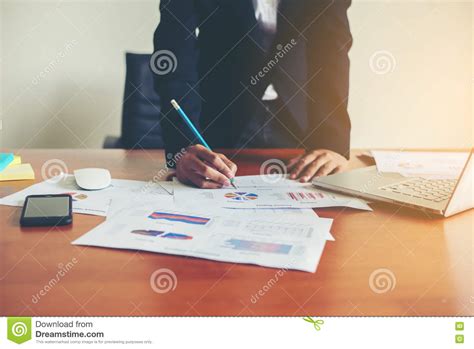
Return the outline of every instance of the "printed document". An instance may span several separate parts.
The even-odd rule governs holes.
[[[266,216],[261,214],[237,215],[227,214],[223,216],[222,211],[210,211],[184,210],[175,204],[160,205],[159,203],[149,202],[143,205],[120,210],[109,219],[73,242],[73,244],[124,249],[130,249],[202,258],[225,262],[254,264],[267,267],[295,269],[310,272],[315,272],[323,251],[332,222],[330,219],[297,215],[300,217],[273,214]]]
[[[377,166],[378,171],[384,173],[398,173],[406,177],[420,177],[430,179],[457,179],[460,175],[467,161],[469,153],[463,152],[424,152],[402,151],[371,151]]]
[[[106,216],[112,199],[118,204],[125,204],[130,200],[151,195],[157,199],[172,201],[172,196],[161,186],[159,182],[148,182],[131,180],[113,179],[110,187],[100,190],[93,191],[80,189],[77,185],[73,175],[61,175],[39,183],[38,183],[6,197],[0,199],[0,204],[11,206],[23,206],[24,201],[26,196],[31,195],[58,194],[71,194],[73,201],[73,212],[78,213],[102,216]]]
[[[229,187],[221,189],[201,189],[185,185],[179,182],[175,179],[173,183],[174,187],[174,197],[175,203],[182,205],[187,205],[198,202],[201,207],[205,206],[231,208],[312,208],[335,207],[347,207],[364,210],[372,210],[365,201],[355,198],[339,194],[335,194],[315,188],[310,184],[303,184],[293,181],[288,180],[289,184],[270,185],[259,183],[258,179],[247,179],[244,177],[236,177],[235,182],[238,188]],[[251,183],[255,181],[258,183]]]

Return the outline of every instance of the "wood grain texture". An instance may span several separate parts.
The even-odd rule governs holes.
[[[335,219],[332,230],[337,242],[328,242],[316,273],[280,271],[276,269],[143,252],[76,246],[69,243],[103,221],[101,217],[75,215],[73,227],[20,229],[19,222],[20,208],[0,206],[0,315],[64,316],[113,315],[135,316],[150,315],[226,315],[230,316],[277,315],[365,316],[374,315],[398,316],[441,315],[457,316],[474,314],[473,251],[473,210],[445,219],[384,204],[372,204],[374,212],[362,212],[350,209],[317,209],[318,215]],[[164,167],[163,151],[87,150],[59,150],[20,150],[23,161],[32,163],[40,182],[42,165],[49,159],[59,159],[65,162],[70,173],[76,168],[96,166],[109,168],[114,178],[150,180]],[[268,158],[288,159],[300,152],[296,150],[245,150],[225,152],[239,164],[239,175],[258,174],[260,164]],[[150,285],[150,275],[159,268],[170,268],[177,276],[176,290],[161,294],[154,292]],[[370,277],[380,269],[388,269],[393,275],[388,292],[376,293],[370,285]],[[28,181],[0,183],[0,197],[32,184]],[[58,269],[74,259],[78,262],[56,282]],[[359,152],[353,152],[351,167],[368,165],[356,156]]]

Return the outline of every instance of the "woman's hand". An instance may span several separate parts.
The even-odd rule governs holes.
[[[344,171],[348,165],[348,160],[341,155],[333,151],[325,149],[320,149],[314,150],[292,159],[291,159],[287,165],[287,169],[290,175],[290,179],[297,179],[301,182],[306,182],[310,181],[315,177],[319,177]]]
[[[234,177],[238,167],[223,154],[213,152],[201,145],[195,145],[187,147],[186,151],[176,164],[176,176],[180,182],[188,184],[193,184],[201,188],[214,189],[230,185],[230,179]]]

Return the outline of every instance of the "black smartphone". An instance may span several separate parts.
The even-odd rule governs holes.
[[[31,195],[26,197],[20,220],[20,226],[52,226],[67,225],[72,223],[72,199],[71,195],[65,194],[61,194],[57,195]]]

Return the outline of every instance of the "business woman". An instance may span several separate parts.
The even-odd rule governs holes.
[[[177,175],[180,180],[204,188],[218,188],[228,183],[237,170],[236,165],[224,155],[215,153],[200,145],[194,145],[195,138],[169,103],[170,99],[176,99],[192,120],[212,148],[305,148],[305,154],[292,160],[287,165],[291,178],[303,181],[344,170],[349,157],[351,124],[347,110],[349,79],[349,61],[348,54],[352,41],[347,15],[350,0],[162,0],[160,4],[160,22],[154,34],[155,64],[155,86],[163,102],[161,123],[167,154],[174,154],[185,148],[176,165]],[[173,66],[165,72],[160,72],[159,54],[171,56]]]

